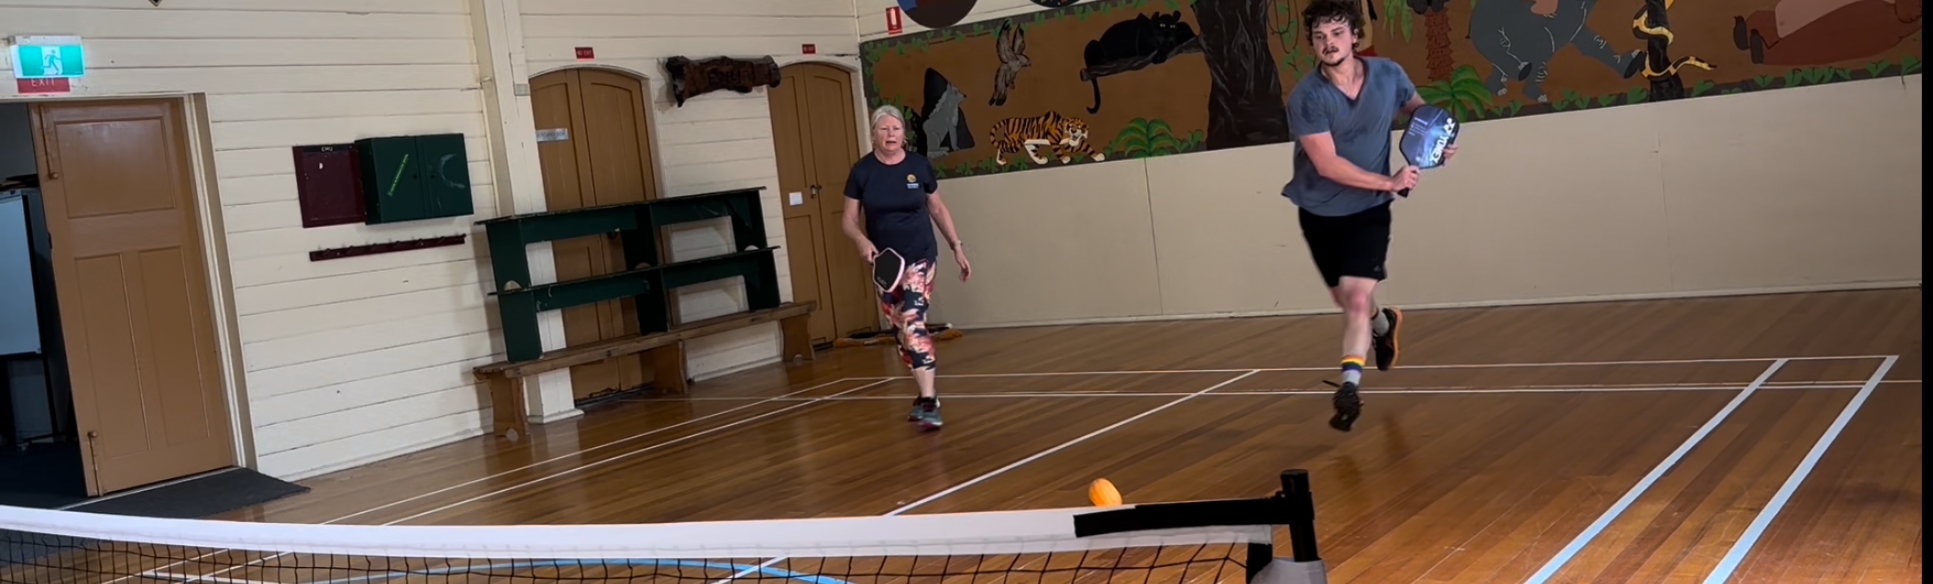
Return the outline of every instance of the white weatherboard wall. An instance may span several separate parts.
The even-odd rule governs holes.
[[[498,215],[489,134],[495,126],[485,114],[468,0],[333,0],[323,3],[240,0],[168,0],[159,7],[137,0],[0,0],[0,35],[69,34],[83,36],[90,68],[72,97],[206,95],[218,197],[232,291],[237,323],[257,469],[291,481],[482,434],[491,414],[468,370],[502,356],[484,297],[491,285],[473,222]],[[653,114],[665,194],[680,195],[744,186],[767,186],[768,231],[774,243],[784,241],[773,192],[777,181],[763,92],[710,94],[673,109],[663,95],[662,56],[797,56],[800,43],[817,43],[821,54],[856,52],[851,5],[842,1],[680,2],[664,0],[537,0],[522,3],[532,74],[574,64],[572,46],[596,46],[600,65],[626,68],[652,78],[656,102]],[[450,132],[467,135],[476,215],[395,225],[300,228],[291,146],[344,143],[367,137]],[[775,327],[690,343],[691,373],[702,378],[776,359]],[[467,232],[474,244],[312,263],[311,250]],[[702,317],[744,307],[734,285],[686,293],[684,317]],[[723,227],[681,232],[672,245],[680,260],[725,251]],[[0,99],[41,99],[14,95],[11,83],[0,86]],[[780,256],[781,290],[789,290]]]
[[[651,116],[662,196],[673,197],[747,187],[764,187],[762,202],[769,244],[781,246],[776,256],[782,298],[792,298],[771,124],[765,87],[743,95],[726,89],[692,98],[679,108],[669,96],[663,60],[674,55],[697,59],[721,56],[744,58],[772,56],[782,65],[809,58],[801,54],[802,44],[816,44],[816,58],[857,69],[857,39],[849,0],[521,0],[522,28],[531,76],[567,67],[592,66],[616,69],[650,79]],[[700,379],[771,362],[779,357],[779,326],[772,322],[686,343],[691,375]],[[742,285],[733,280],[686,288],[679,293],[680,318],[690,321],[747,309]],[[721,220],[677,229],[671,233],[671,259],[678,262],[732,251],[730,228]],[[578,61],[575,47],[592,47],[595,60]]]

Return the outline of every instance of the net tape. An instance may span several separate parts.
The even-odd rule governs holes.
[[[306,525],[135,517],[0,507],[0,583],[135,582],[202,582],[228,584],[427,582],[704,582],[787,580],[820,584],[895,583],[934,578],[942,582],[1243,582],[1256,553],[1267,554],[1274,521],[1307,517],[1304,513],[1283,514],[1280,495],[1269,499],[1070,509],[865,517],[608,525],[418,526]]]
[[[943,514],[650,524],[457,526],[384,526],[291,524],[115,516],[0,506],[0,529],[113,542],[247,551],[383,557],[534,559],[693,559],[731,557],[840,557],[1042,553],[1153,546],[1259,543],[1271,540],[1268,524],[1179,528],[1077,537],[1073,517],[1107,508],[1082,508]]]

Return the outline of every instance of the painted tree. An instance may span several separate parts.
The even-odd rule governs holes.
[[[1455,72],[1450,30],[1451,26],[1447,9],[1450,0],[1408,0],[1409,7],[1416,13],[1424,17],[1428,80],[1450,80]]]
[[[1200,30],[1199,39],[1211,81],[1205,148],[1209,150],[1285,142],[1293,138],[1289,130],[1282,83],[1270,42],[1269,11],[1273,0],[1195,0],[1191,6]]]

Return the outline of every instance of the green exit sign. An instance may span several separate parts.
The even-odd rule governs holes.
[[[77,36],[14,36],[10,53],[14,75],[18,79],[78,78],[85,74],[85,60],[81,39]]]

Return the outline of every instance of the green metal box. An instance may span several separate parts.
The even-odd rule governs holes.
[[[358,140],[355,144],[361,164],[366,217],[365,224],[376,224],[468,215],[474,213],[465,140],[462,134],[439,134],[435,135],[384,137]]]

